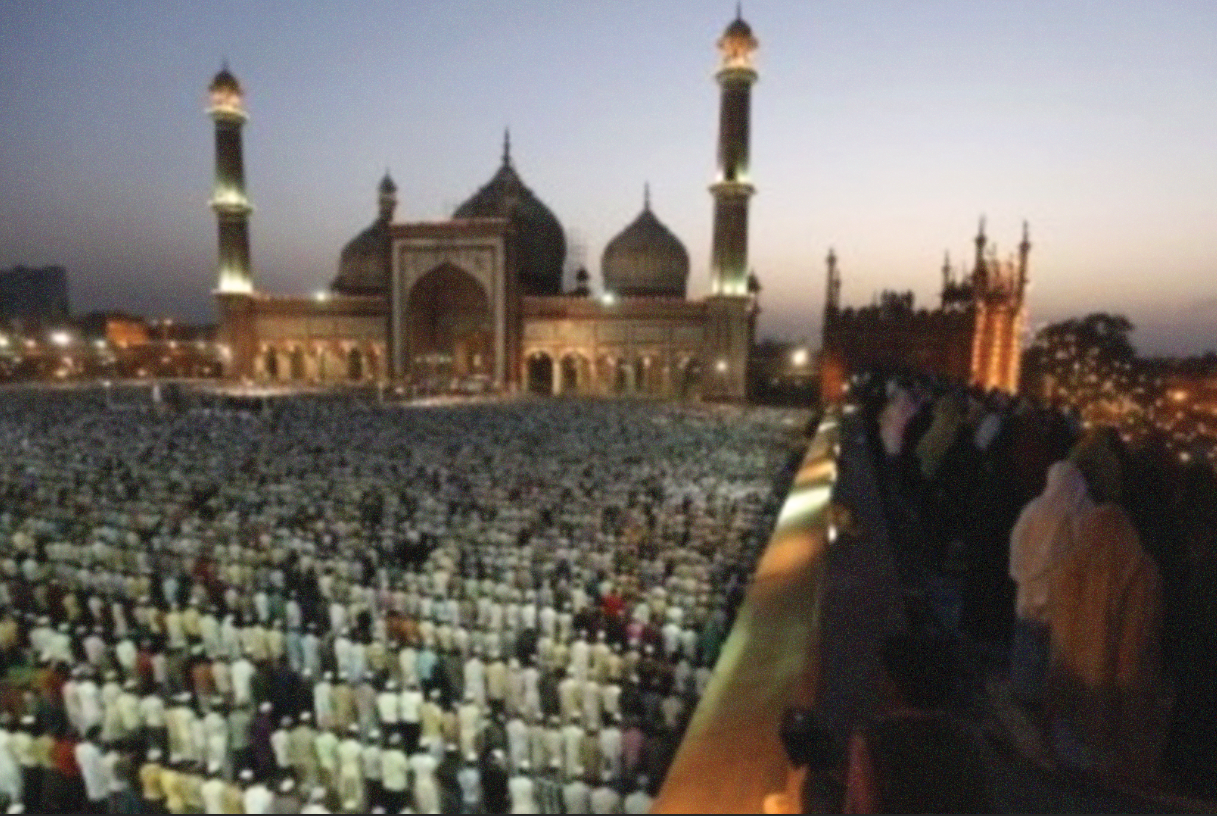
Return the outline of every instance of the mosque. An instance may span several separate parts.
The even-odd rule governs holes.
[[[490,180],[443,221],[396,222],[397,187],[387,173],[377,188],[377,218],[344,247],[330,288],[317,295],[281,296],[257,291],[251,266],[248,222],[251,206],[244,188],[241,130],[246,118],[240,82],[224,67],[210,83],[210,109],[216,133],[216,173],[211,205],[219,223],[218,304],[220,339],[228,350],[226,377],[253,382],[316,383],[381,382],[430,391],[468,387],[507,392],[595,395],[630,394],[672,398],[743,400],[757,313],[759,285],[747,266],[748,205],[754,190],[749,173],[750,94],[758,75],[752,61],[758,42],[739,13],[717,42],[721,59],[716,75],[721,97],[716,177],[710,187],[714,208],[710,295],[698,301],[686,297],[690,262],[684,245],[659,219],[646,196],[640,215],[607,244],[602,256],[603,296],[591,297],[583,269],[574,291],[562,291],[566,246],[562,224],[522,179],[513,162],[508,137],[504,141],[501,164]]]

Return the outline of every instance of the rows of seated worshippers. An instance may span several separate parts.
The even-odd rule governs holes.
[[[1203,657],[1217,654],[1217,477],[1201,456],[1183,462],[1158,438],[1133,447],[1111,429],[1086,427],[1071,409],[1038,407],[1026,399],[978,392],[927,378],[876,377],[859,388],[906,584],[929,600],[921,606],[933,628],[956,638],[960,692],[983,690],[986,671],[1008,666],[1009,691],[1043,731],[1045,741],[1063,765],[1084,769],[1119,784],[1152,785],[1210,797],[1217,795],[1217,661]],[[990,655],[977,664],[962,657],[970,652]]]
[[[0,731],[0,794],[17,810],[120,812],[646,812],[713,665],[791,474],[794,417],[779,412],[605,403],[524,403],[421,409],[299,398],[254,414],[218,411],[168,413],[130,406],[108,409],[85,396],[32,394],[0,404],[0,587],[4,722]]]

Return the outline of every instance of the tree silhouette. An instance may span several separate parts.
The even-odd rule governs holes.
[[[1073,318],[1049,325],[1039,331],[1027,353],[1027,365],[1030,381],[1040,383],[1040,393],[1051,401],[1067,403],[1075,407],[1088,419],[1120,425],[1133,421],[1143,412],[1147,392],[1141,380],[1135,349],[1130,338],[1135,326],[1126,316],[1097,312],[1081,318]]]

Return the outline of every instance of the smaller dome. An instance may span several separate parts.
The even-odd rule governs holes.
[[[391,239],[390,227],[396,203],[396,186],[387,172],[378,185],[378,200],[379,212],[376,220],[347,243],[341,251],[338,266],[338,273],[330,286],[333,291],[340,294],[361,295],[373,295],[387,292],[390,274],[389,269]]]
[[[389,276],[389,261],[390,245],[389,226],[386,221],[378,220],[351,239],[342,250],[339,261],[339,271],[330,288],[338,294],[363,295],[382,294],[387,291]]]
[[[653,214],[647,201],[638,217],[607,244],[602,257],[602,272],[606,291],[622,297],[662,297],[685,298],[689,268],[688,253],[679,239]]]

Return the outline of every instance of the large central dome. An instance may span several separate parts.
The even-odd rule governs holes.
[[[680,240],[652,213],[647,195],[642,213],[607,244],[602,257],[602,271],[606,290],[616,295],[626,297],[685,297],[689,266],[688,254]]]
[[[553,296],[562,294],[563,270],[566,249],[564,232],[560,223],[547,206],[538,199],[519,177],[511,162],[509,141],[505,140],[503,162],[492,178],[471,197],[455,210],[453,217],[458,219],[479,218],[509,218],[515,223],[518,239],[518,273],[523,295]]]

